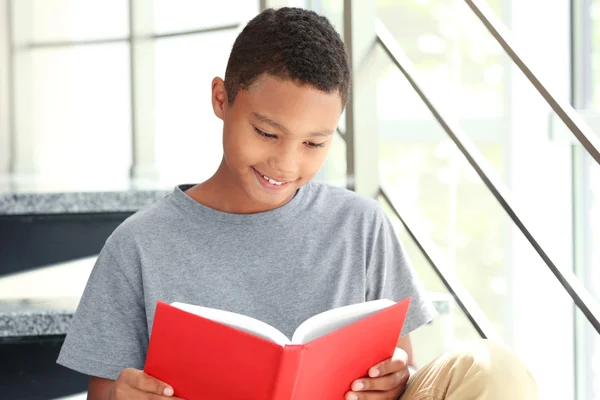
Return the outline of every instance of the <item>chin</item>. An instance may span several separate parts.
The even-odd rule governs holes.
[[[253,197],[256,201],[267,206],[276,207],[280,206],[285,203],[289,200],[290,196],[288,192],[284,193],[286,194],[273,195],[262,193],[264,194],[258,194]]]
[[[282,203],[287,203],[290,199],[292,197],[292,193],[296,191],[296,185],[278,193],[269,192],[259,187],[252,187],[255,185],[250,185],[251,187],[247,187],[246,193],[257,203],[265,206],[274,207],[278,207],[282,205]]]

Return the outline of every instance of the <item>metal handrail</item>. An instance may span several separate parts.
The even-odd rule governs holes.
[[[399,69],[441,126],[456,145],[515,224],[527,239],[574,301],[577,306],[582,312],[598,333],[600,333],[600,308],[591,295],[581,284],[572,272],[559,269],[532,234],[530,229],[523,220],[522,213],[518,213],[509,195],[509,191],[501,181],[496,178],[485,159],[458,125],[452,122],[434,105],[432,101],[424,92],[421,84],[417,81],[415,68],[392,35],[380,20],[376,20],[376,27],[377,39],[391,59]]]
[[[380,195],[390,207],[395,215],[400,221],[417,246],[446,288],[454,298],[461,309],[482,338],[500,341],[500,336],[489,320],[457,276],[446,269],[442,267],[442,263],[439,258],[435,255],[433,246],[426,244],[425,239],[410,226],[415,224],[409,224],[402,215],[404,214],[399,211],[399,205],[395,204],[384,188],[380,187]]]
[[[496,40],[502,47],[508,55],[542,96],[545,100],[592,157],[600,165],[600,140],[587,125],[582,118],[568,102],[560,101],[557,97],[553,96],[547,88],[524,62],[522,58],[515,50],[515,45],[510,39],[510,32],[498,18],[490,7],[486,2],[478,0],[464,0],[467,4]]]
[[[434,253],[433,247],[425,242],[424,237],[413,229],[403,216],[405,214],[399,211],[399,207],[388,194],[389,191],[385,190],[380,184],[379,194],[389,206],[394,214],[400,221],[412,239],[442,282],[481,337],[485,339],[489,339],[500,341],[500,337],[493,326],[484,313],[455,274],[451,274],[446,268],[441,267],[442,263]],[[346,138],[345,133],[338,126],[336,131],[340,138],[346,142]]]

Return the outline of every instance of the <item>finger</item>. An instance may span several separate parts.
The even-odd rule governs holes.
[[[147,374],[143,371],[131,368],[129,368],[122,371],[122,376],[125,382],[131,387],[143,392],[150,393],[164,397],[173,398],[174,390],[171,386]]]
[[[397,348],[392,358],[383,361],[369,369],[368,376],[373,378],[378,377],[389,374],[406,369],[407,365],[408,357],[407,353],[404,350]]]
[[[150,397],[147,397],[148,396],[147,393],[145,398],[144,396],[143,399],[144,400],[185,400],[183,399],[178,397],[172,396],[165,396],[154,394],[150,394]]]
[[[140,390],[123,382],[122,384],[115,388],[113,394],[111,398],[117,399],[136,400],[184,400],[180,398],[173,396],[167,396],[155,394]]]
[[[347,400],[394,400],[398,399],[399,394],[392,393],[388,392],[347,392],[344,399]]]
[[[407,369],[386,375],[376,378],[362,378],[353,382],[350,389],[355,392],[368,391],[389,391],[394,390],[403,391],[409,379],[409,372]]]
[[[151,394],[140,392],[142,395],[139,400],[184,400],[180,398],[173,396],[166,396],[155,394]]]

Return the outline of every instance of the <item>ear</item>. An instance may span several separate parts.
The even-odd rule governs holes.
[[[219,119],[223,120],[224,118],[225,107],[227,107],[228,103],[227,95],[224,82],[221,78],[215,77],[212,82],[212,97],[211,99],[214,113]]]

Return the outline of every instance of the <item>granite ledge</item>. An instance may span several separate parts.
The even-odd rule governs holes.
[[[62,335],[66,334],[78,304],[79,298],[60,298],[45,300],[0,300],[0,340],[4,338],[12,338],[57,335]],[[439,315],[449,315],[451,308],[451,296],[434,294],[431,299]]]
[[[5,338],[58,335],[64,335],[67,331],[79,300],[78,298],[59,298],[57,299],[32,299],[10,300],[0,300],[0,339]]]
[[[135,212],[154,203],[167,195],[171,191],[165,190],[127,190],[129,191],[99,192],[74,192],[52,193],[0,193],[0,215],[33,215],[87,213],[126,212]]]
[[[44,336],[57,335],[65,335],[73,317],[73,312],[64,312],[50,312],[28,313],[8,315],[0,315],[0,340],[3,338],[15,338]]]

